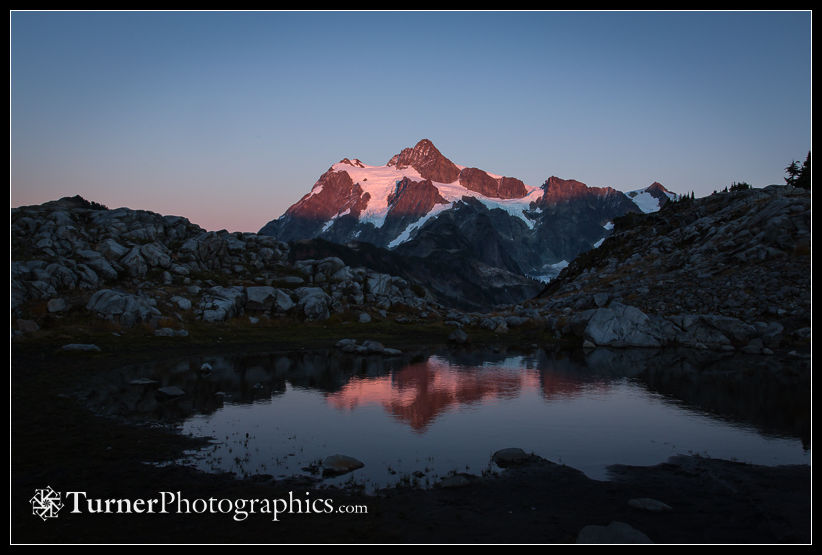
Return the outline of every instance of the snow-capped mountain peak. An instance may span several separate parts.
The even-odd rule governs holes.
[[[442,154],[430,140],[424,138],[412,147],[404,148],[384,165],[369,165],[356,158],[344,158],[330,167],[316,182],[309,193],[289,208],[283,216],[268,223],[260,232],[286,241],[319,237],[336,243],[347,243],[354,240],[422,255],[433,249],[449,248],[461,253],[467,248],[490,258],[493,263],[524,275],[545,275],[555,270],[554,265],[589,249],[611,231],[602,224],[628,212],[648,211],[653,199],[657,210],[661,198],[673,198],[672,194],[656,183],[629,196],[609,187],[591,187],[579,181],[551,176],[541,187],[529,186],[517,178],[489,173],[479,168],[456,164]]]
[[[649,186],[645,188],[632,191],[625,193],[637,206],[642,212],[647,213],[656,212],[666,203],[671,200],[675,200],[677,195],[668,190],[661,184],[655,181]]]

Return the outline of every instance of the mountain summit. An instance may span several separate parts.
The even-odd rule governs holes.
[[[386,166],[395,167],[400,170],[410,167],[414,168],[423,178],[433,181],[444,183],[451,183],[459,177],[460,169],[440,152],[429,139],[422,139],[412,148],[405,148],[398,154],[392,157]]]
[[[285,241],[318,238],[341,244],[357,241],[397,250],[403,254],[424,257],[440,251],[468,252],[490,266],[523,275],[550,277],[577,255],[598,245],[609,233],[611,220],[628,212],[653,211],[671,194],[657,183],[634,193],[633,198],[610,187],[590,187],[581,182],[552,176],[540,187],[526,185],[522,180],[455,163],[440,152],[430,139],[422,139],[412,147],[404,148],[383,166],[371,166],[355,158],[345,158],[333,165],[319,178],[310,191],[279,218],[268,223],[259,232]]]

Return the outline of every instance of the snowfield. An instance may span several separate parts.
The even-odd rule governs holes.
[[[383,226],[389,210],[388,198],[396,189],[397,183],[406,177],[414,181],[424,181],[423,177],[412,167],[398,169],[392,166],[371,166],[361,163],[362,167],[350,165],[342,162],[332,165],[333,171],[346,171],[354,183],[358,184],[364,192],[369,194],[370,198],[359,219],[363,223],[370,223],[379,229]],[[464,197],[474,198],[483,203],[489,210],[500,209],[522,220],[532,230],[536,223],[526,215],[531,203],[542,197],[542,188],[525,185],[528,195],[519,199],[503,199],[487,197],[464,187],[457,180],[450,183],[431,182],[449,204],[438,204],[427,214],[404,229],[388,244],[389,248],[393,248],[411,238],[414,232],[431,219],[435,218],[444,211],[451,208]],[[327,231],[341,214],[339,214],[324,224],[323,232]],[[496,179],[502,177],[494,174],[487,174]],[[316,194],[321,190],[321,186],[311,193]]]

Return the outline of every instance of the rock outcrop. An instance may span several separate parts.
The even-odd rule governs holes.
[[[334,314],[352,311],[352,321],[368,311],[385,318],[392,309],[437,309],[437,305],[422,286],[413,285],[405,279],[362,267],[350,267],[337,257],[289,261],[290,245],[268,236],[249,233],[207,232],[183,218],[124,208],[112,210],[76,197],[12,210],[11,308],[17,334],[37,331],[46,318],[55,321],[78,311],[127,329],[141,323],[156,329],[162,320],[172,318],[181,326],[190,319],[217,323],[249,314],[255,318],[289,317],[301,320],[323,320]]]

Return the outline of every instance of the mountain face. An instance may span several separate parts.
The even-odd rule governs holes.
[[[405,148],[382,166],[369,166],[356,159],[345,158],[332,166],[319,178],[309,193],[288,209],[283,216],[266,224],[258,233],[274,236],[283,241],[319,238],[335,243],[366,242],[412,257],[441,259],[458,252],[486,265],[519,275],[550,279],[573,258],[599,244],[610,232],[612,219],[630,212],[652,212],[675,196],[658,183],[627,195],[609,187],[590,187],[578,181],[551,177],[539,187],[529,186],[517,178],[492,174],[478,168],[457,165],[443,155],[429,139],[423,139],[411,148]]]

